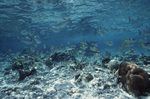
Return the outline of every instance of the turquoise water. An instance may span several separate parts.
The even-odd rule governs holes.
[[[27,50],[35,44],[37,45],[36,50],[43,50],[43,45],[46,45],[46,48],[50,48],[52,45],[57,46],[61,44],[67,46],[68,41],[70,44],[77,43],[81,41],[95,41],[98,43],[98,47],[103,51],[104,49],[117,50],[121,47],[124,49],[133,49],[139,51],[149,52],[150,44],[149,44],[149,48],[141,47],[138,44],[149,43],[150,28],[150,0],[31,0],[0,0],[0,24],[1,22],[0,29],[0,52],[6,52],[10,49],[15,52],[16,51],[21,51],[25,49]],[[125,39],[129,39],[134,37],[137,41],[133,45],[129,47],[121,46]],[[24,30],[32,35],[31,40],[32,44],[27,44],[21,41],[25,37],[30,37],[29,34],[21,34]],[[33,37],[38,35],[41,41],[37,44],[33,38]],[[143,32],[139,36],[139,30],[142,31],[146,29],[149,29],[145,36]],[[110,46],[104,43],[108,41],[112,41],[114,45]],[[67,23],[65,24],[64,22],[62,26],[58,23],[60,23],[65,20]],[[103,31],[102,35],[97,32],[99,31]],[[141,39],[144,41],[139,42],[139,39]],[[18,36],[21,39],[21,40],[18,40]]]
[[[0,0],[0,99],[149,99],[150,97],[150,29],[150,0]]]

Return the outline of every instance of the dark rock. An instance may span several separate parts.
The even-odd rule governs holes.
[[[81,61],[75,60],[74,62],[75,64],[74,69],[77,70],[83,70],[84,67],[85,69],[86,65],[87,67],[89,63],[87,58],[82,58],[82,60]]]
[[[5,75],[7,75],[11,73],[9,71],[5,71],[4,74]]]
[[[21,63],[16,62],[11,66],[12,70],[16,70],[23,69],[23,64]]]
[[[108,58],[104,58],[102,61],[103,64],[108,63],[110,62],[108,61],[112,60]]]
[[[37,80],[35,80],[31,82],[30,85],[36,85],[41,83]]]
[[[48,58],[45,62],[45,63],[48,67],[52,68],[53,62]]]
[[[80,76],[80,74],[76,74],[78,75],[75,75],[75,80],[77,80]]]
[[[143,61],[144,65],[146,65],[150,64],[150,61]]]
[[[89,73],[86,77],[86,81],[89,82],[92,80],[93,80],[93,76],[90,74]]]
[[[12,70],[10,69],[12,68],[8,67],[3,70],[7,71]]]
[[[107,65],[110,61],[112,59],[106,58],[105,57],[102,61],[102,66],[106,68],[109,67]]]
[[[34,68],[30,70],[19,70],[19,77],[18,81],[22,81],[23,80],[28,76],[32,75],[36,73],[36,69]]]
[[[150,64],[150,56],[142,56],[141,55],[140,60],[142,60],[144,65],[146,65]]]
[[[76,74],[78,75],[75,75],[75,80],[77,84],[81,83],[82,79],[82,76],[80,74]]]
[[[55,53],[51,56],[52,62],[55,61],[53,62],[58,62],[71,60],[75,60],[75,57],[70,55],[66,53],[58,52],[59,53]]]

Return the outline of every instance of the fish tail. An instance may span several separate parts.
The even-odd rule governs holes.
[[[129,15],[129,23],[131,23],[131,19]]]
[[[94,35],[98,34],[97,33],[97,31],[95,27],[94,29]]]
[[[143,48],[143,43],[142,43],[138,45],[141,47],[139,48]]]
[[[18,41],[20,41],[20,37],[18,35],[17,37]]]
[[[69,22],[71,25],[72,21],[71,16],[69,16]]]
[[[31,42],[33,40],[33,36],[32,33],[29,33],[29,37],[31,38]]]
[[[138,30],[140,36],[142,33],[142,31]]]

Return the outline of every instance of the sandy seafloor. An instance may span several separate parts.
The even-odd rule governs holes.
[[[25,78],[24,80],[18,81],[19,75],[18,70],[6,69],[8,67],[12,66],[12,64],[16,61],[12,59],[17,56],[23,57],[23,55],[19,52],[15,53],[3,54],[1,54],[0,61],[0,99],[135,99],[139,98],[146,99],[150,99],[150,96],[144,96],[136,97],[134,96],[129,94],[122,89],[121,84],[122,83],[116,84],[117,76],[109,69],[109,65],[103,66],[102,61],[103,57],[101,57],[94,63],[90,58],[86,58],[81,62],[80,60],[80,66],[82,63],[82,67],[78,66],[72,61],[70,61],[66,63],[58,62],[54,64],[52,65],[54,66],[47,66],[44,61],[48,58],[45,54],[45,56],[34,56],[35,60],[32,66],[36,69],[36,73]],[[146,65],[141,65],[143,69],[150,73],[150,64]],[[131,62],[138,62],[138,64],[143,64],[143,62],[138,60],[140,56],[136,56],[138,57],[133,61]]]

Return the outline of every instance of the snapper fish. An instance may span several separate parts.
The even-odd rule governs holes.
[[[41,42],[41,38],[37,35],[36,34],[33,38],[37,44],[40,44]]]
[[[103,36],[107,33],[105,32],[109,32],[109,30],[107,28],[99,26],[101,27],[98,29],[93,29],[95,30],[95,34],[97,34],[102,37]]]
[[[124,32],[129,33],[131,32],[130,29],[124,29]]]
[[[99,30],[95,29],[95,34],[94,32],[95,36],[97,34],[101,37],[105,35],[105,32],[101,29],[97,29]]]
[[[133,55],[137,54],[135,53],[137,52],[133,49],[128,49],[130,50],[126,50],[124,54]]]
[[[139,30],[138,29],[139,35],[144,35],[146,37],[150,37],[150,27],[146,27],[146,29],[142,30],[144,31]]]
[[[124,39],[122,44],[120,45],[123,47],[130,47],[134,46],[134,43],[138,41],[134,38],[129,38],[131,39]]]
[[[131,39],[125,39],[123,40],[125,44],[126,43],[134,43],[138,41],[134,38],[129,38]]]
[[[110,31],[115,32],[120,32],[120,29],[117,27],[110,27]]]
[[[114,46],[113,41],[106,41],[105,44],[109,46],[113,46],[113,44]]]
[[[32,38],[27,36],[22,38],[18,37],[18,40],[22,42],[27,45],[31,45],[33,42]]]
[[[59,21],[54,25],[50,26],[50,28],[52,31],[57,33],[58,32],[62,29],[66,27],[68,23],[71,23],[71,17],[67,18],[69,19],[63,19]]]
[[[85,42],[80,42],[80,49],[86,50],[88,47],[87,43]]]
[[[45,43],[43,46],[44,50],[45,49],[47,48]]]
[[[98,47],[98,46],[97,42],[94,42],[94,41],[90,43],[91,46]]]
[[[28,35],[29,32],[25,30],[22,30],[21,33],[23,35]]]
[[[60,32],[61,29],[56,26],[51,26],[50,28],[53,32],[57,33]]]
[[[121,47],[131,47],[135,45],[132,43],[127,43],[125,42],[121,44]]]
[[[132,24],[134,28],[139,28],[144,25],[142,23],[141,25],[138,21],[138,19],[132,18],[129,17],[129,23],[131,23]]]
[[[97,47],[93,46],[95,47],[90,47],[90,50],[96,52],[100,52],[100,51]]]
[[[146,43],[141,43],[140,46],[142,48],[149,49],[150,51],[150,43],[148,42]]]
[[[40,34],[45,35],[46,31],[45,30],[41,30],[40,33]]]

